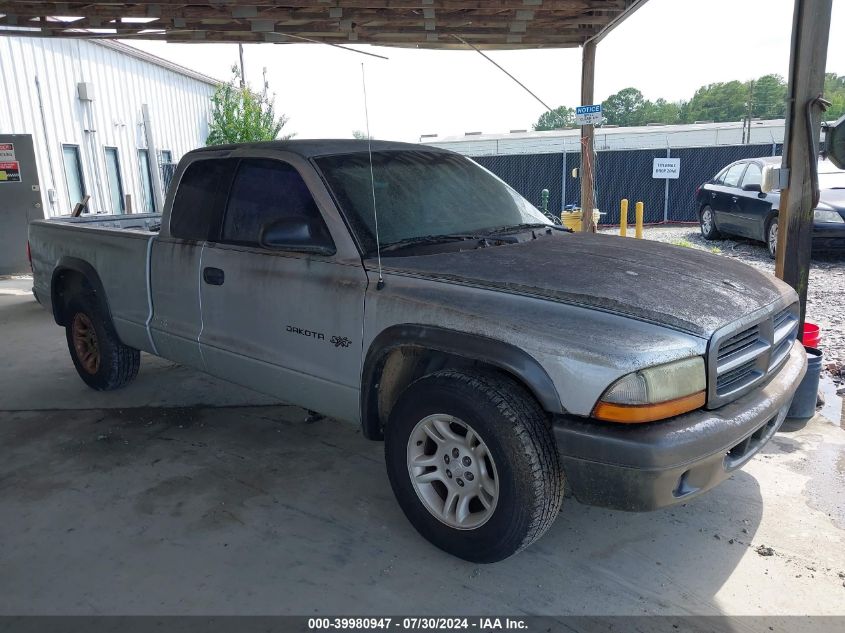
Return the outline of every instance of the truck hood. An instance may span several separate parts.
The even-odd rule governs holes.
[[[554,234],[522,243],[429,255],[382,258],[385,271],[521,294],[613,313],[653,323],[708,339],[716,330],[793,293],[792,289],[773,276],[728,258],[693,249],[651,241],[597,234]]]

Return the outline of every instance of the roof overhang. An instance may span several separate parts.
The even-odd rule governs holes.
[[[440,49],[462,49],[467,47],[461,40],[482,49],[514,49],[579,47],[589,40],[599,39],[647,0],[289,0],[285,2],[268,2],[261,0],[240,0],[225,2],[44,2],[33,0],[0,0],[0,34],[115,39],[139,39],[187,42],[300,43],[304,41],[337,44],[361,44]]]

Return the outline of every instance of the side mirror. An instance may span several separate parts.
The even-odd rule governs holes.
[[[336,249],[322,221],[318,219],[301,217],[287,217],[267,224],[262,227],[259,236],[259,243],[263,248],[325,255],[331,255],[335,253]]]
[[[761,185],[756,183],[749,183],[742,186],[742,191],[757,192],[762,192]]]
[[[789,171],[778,166],[774,165],[763,165],[760,191],[767,193],[774,191],[778,191],[787,187]]]

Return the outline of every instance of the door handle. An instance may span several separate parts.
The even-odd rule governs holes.
[[[717,197],[717,193],[715,192],[711,192],[711,198],[715,198]]]
[[[218,268],[210,267],[203,268],[203,278],[205,282],[211,285],[223,285],[225,277],[224,271]]]
[[[737,202],[738,201],[738,197],[736,196],[732,196],[732,200],[733,202]]]

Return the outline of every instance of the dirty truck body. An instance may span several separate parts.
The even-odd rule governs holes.
[[[439,149],[373,141],[371,164],[366,141],[289,141],[195,150],[182,158],[161,214],[36,221],[29,228],[36,297],[66,329],[70,354],[82,379],[96,389],[116,389],[136,376],[140,349],[361,427],[366,438],[385,441],[387,471],[399,503],[415,527],[437,546],[469,560],[497,561],[528,545],[548,528],[560,508],[565,483],[579,502],[639,512],[685,501],[715,486],[750,459],[778,430],[807,364],[797,340],[798,312],[796,293],[775,278],[710,253],[633,239],[568,233],[555,226],[502,182],[467,159]],[[375,215],[379,218],[381,273],[376,244]]]

